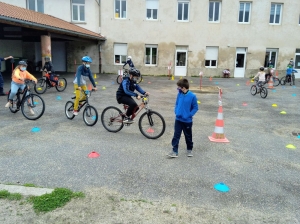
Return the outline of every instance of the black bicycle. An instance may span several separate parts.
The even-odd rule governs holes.
[[[123,78],[128,77],[129,77],[129,73],[128,69],[124,69],[123,73],[119,75],[118,75],[116,80],[118,84],[121,84],[123,80]],[[137,81],[136,83],[138,84],[143,81],[142,74]]]
[[[13,101],[9,108],[12,113],[16,113],[17,112],[21,109],[22,113],[24,117],[30,120],[36,120],[40,118],[43,114],[45,110],[45,105],[44,101],[39,95],[31,93],[29,83],[33,81],[27,80],[25,82],[25,87],[23,91],[20,88],[17,93],[13,99]],[[8,99],[9,101],[9,97],[11,90],[9,90],[8,95]]]
[[[258,93],[260,93],[260,95],[262,98],[266,98],[268,94],[268,92],[267,88],[264,87],[264,85],[269,81],[266,81],[262,83],[258,85],[259,84],[252,85],[250,89],[250,92],[253,96],[257,94]]]
[[[84,111],[83,112],[83,119],[86,125],[91,126],[95,125],[97,123],[98,119],[98,113],[95,107],[91,106],[88,101],[88,100],[91,95],[91,91],[86,90],[88,91],[81,90],[82,94],[86,95],[85,96],[85,100],[79,101],[78,112],[84,107],[85,107]],[[75,116],[73,113],[74,107],[74,102],[70,101],[68,101],[65,106],[65,113],[68,119],[72,120]],[[77,97],[75,96],[71,98],[74,99]]]
[[[38,79],[37,83],[34,88],[36,93],[41,94],[45,93],[47,89],[49,89],[53,87],[55,87],[57,91],[61,92],[65,90],[67,86],[67,82],[65,78],[60,78],[58,74],[54,74],[54,79],[56,82],[50,80],[50,75],[51,74],[47,73],[43,76],[43,78]]]

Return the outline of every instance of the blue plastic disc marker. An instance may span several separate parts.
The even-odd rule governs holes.
[[[34,101],[34,105],[37,105],[38,103],[38,101]]]
[[[282,86],[283,90],[285,87],[286,86]]]
[[[63,99],[59,96],[57,96],[56,98],[57,100],[61,100]]]
[[[215,82],[215,84],[218,84],[218,82]]]
[[[114,84],[113,80],[112,83],[113,84]]]
[[[37,127],[33,127],[35,128],[32,128],[31,132],[35,132],[33,133],[38,132],[40,131],[40,128]]]
[[[91,117],[93,118],[91,119],[96,120],[96,116],[95,115]]]
[[[276,92],[276,90],[272,90],[272,92]]]
[[[300,135],[298,135],[297,138],[300,139]]]
[[[293,86],[293,88],[296,88],[296,86]]]
[[[297,94],[292,94],[293,97],[297,96],[295,95]]]
[[[214,187],[215,189],[221,192],[228,192],[230,190],[228,186],[221,182],[221,183],[216,184]]]

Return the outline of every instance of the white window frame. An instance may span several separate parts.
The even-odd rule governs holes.
[[[120,12],[118,14],[118,18],[117,15],[117,10],[116,5],[117,7],[116,1],[118,0],[114,0],[114,15],[115,19],[126,19],[127,17],[127,0],[119,0],[120,2],[120,10],[122,13],[122,15],[121,13],[122,16],[125,11],[125,16],[121,17],[120,16]],[[126,2],[125,3],[126,10],[124,11],[122,11],[122,2]]]
[[[158,20],[158,15],[159,1],[157,0],[146,0],[146,18],[148,20]],[[155,18],[157,19],[153,18],[153,11],[156,10],[157,10],[157,14],[156,12],[157,18]],[[149,17],[147,16],[148,14],[148,10],[151,10],[151,17]]]
[[[270,14],[269,23],[271,25],[281,25],[282,14],[283,4],[279,3],[271,3]],[[274,22],[276,21],[276,16],[277,8],[280,4],[281,8],[280,6],[280,12],[279,17],[280,15],[279,21],[278,23]],[[270,22],[271,18],[272,5],[275,5],[274,16],[273,14],[274,18],[273,16],[273,21],[271,21]]]
[[[44,13],[44,0],[42,0],[43,2],[43,7],[42,12],[38,11],[38,7],[39,9],[38,4],[38,0],[34,0],[35,4],[34,9],[33,11],[40,12],[40,13]],[[27,9],[31,10],[33,10],[29,8],[29,0],[27,0]]]
[[[85,22],[85,16],[86,18],[85,13],[85,2],[84,4],[82,3],[73,3],[73,0],[71,0],[72,8],[72,22]],[[78,20],[76,20],[74,19],[74,15],[73,6],[76,6],[77,8],[77,10]],[[81,18],[80,13],[80,7],[83,7],[84,11],[84,19]]]
[[[239,13],[238,19],[238,23],[243,24],[250,24],[251,16],[251,7],[252,9],[251,5],[252,6],[251,2],[240,2]],[[247,22],[245,22],[246,4],[249,4],[249,21]],[[244,21],[240,22],[240,14],[241,4],[244,4],[243,13],[243,20]]]
[[[272,61],[274,65],[274,69],[276,69],[278,55],[279,49],[273,48],[267,48],[266,51],[266,55],[268,51],[269,53],[269,57],[267,58],[265,58],[265,63],[264,67],[267,67],[267,63],[270,62],[268,61],[272,59],[272,53],[276,53],[275,58],[275,60],[272,60]]]
[[[209,7],[208,14],[208,22],[213,23],[220,23],[221,15],[221,9],[222,5],[221,3],[223,2],[219,1],[209,1],[209,5],[208,9]],[[215,8],[216,3],[219,3],[219,9],[218,16],[219,14],[218,20],[215,21],[214,18],[216,13],[215,10],[216,6]],[[210,9],[210,3],[214,3],[213,6],[213,16],[211,21],[209,17]]]
[[[208,46],[206,47],[205,58],[205,64],[204,64],[206,68],[217,68],[218,64],[218,57],[219,47],[217,46]],[[206,62],[209,61],[209,65],[206,65]],[[215,65],[212,65],[212,62],[215,61]]]
[[[117,65],[122,65],[126,62],[127,58],[127,44],[125,43],[114,43],[114,64]],[[119,63],[116,62],[116,56],[119,56]],[[123,59],[124,61],[121,60]]]
[[[145,45],[145,66],[155,66],[157,65],[158,55],[158,45]],[[147,59],[146,51],[147,53],[147,48],[150,48],[150,62],[151,63],[147,64],[147,60],[146,57]],[[152,61],[153,57],[153,51],[154,47],[156,50],[156,61],[155,65]]]
[[[177,21],[182,22],[189,22],[190,8],[190,1],[184,1],[180,0],[179,2],[178,0],[177,7]],[[179,13],[179,4],[182,4],[182,15],[181,19],[178,19]],[[184,16],[184,11],[185,7],[189,7],[188,8],[188,16],[186,17],[188,17],[185,21]],[[186,5],[187,3],[187,6]]]

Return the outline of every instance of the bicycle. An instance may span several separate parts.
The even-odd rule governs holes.
[[[91,106],[88,101],[88,100],[91,95],[91,91],[85,90],[87,91],[82,90],[81,91],[85,96],[85,100],[79,101],[78,112],[85,106],[85,108],[83,112],[83,119],[86,125],[91,126],[95,125],[97,123],[98,119],[98,113],[95,107]],[[72,101],[68,101],[65,106],[65,113],[68,119],[72,120],[75,116],[73,113],[74,107],[74,102]],[[75,96],[70,99],[74,99],[77,97]]]
[[[65,90],[67,86],[67,82],[65,78],[60,78],[58,74],[54,74],[54,81],[55,79],[58,83],[59,84],[55,84],[57,83],[50,80],[50,75],[51,74],[47,73],[43,76],[43,78],[38,79],[37,83],[34,88],[36,93],[41,94],[45,93],[47,89],[49,89],[53,87],[55,87],[57,91],[61,92]]]
[[[123,74],[118,74],[117,78],[116,80],[118,84],[121,84],[123,80],[124,77],[129,77],[129,74],[128,69],[123,69],[125,70],[121,73]],[[142,74],[139,79],[138,79],[136,83],[138,84],[143,81]]]
[[[166,126],[164,118],[157,112],[150,109],[148,105],[149,101],[149,96],[141,95],[142,101],[137,107],[134,111],[135,111],[131,116],[132,121],[143,108],[147,111],[140,116],[139,121],[139,128],[141,133],[146,137],[150,139],[156,139],[160,137],[164,134],[165,128]],[[123,119],[125,115],[128,108],[128,105],[123,104],[124,113],[119,108],[112,106],[106,107],[103,111],[101,115],[101,120],[102,124],[107,131],[116,133],[121,130],[124,126]],[[128,126],[131,124],[125,124]]]
[[[23,116],[29,120],[36,120],[40,118],[43,114],[45,110],[45,104],[43,99],[38,95],[31,93],[30,90],[29,82],[33,82],[29,80],[25,80],[25,87],[23,91],[19,89],[13,100],[12,104],[9,108],[12,113],[15,113],[19,111],[21,106],[21,109]],[[11,90],[9,90],[7,99],[9,100],[9,97]],[[27,102],[27,108],[25,105]],[[21,94],[23,94],[22,98]],[[25,109],[28,108],[28,110]]]
[[[272,78],[273,78],[273,86],[279,86],[277,85],[281,84],[281,80],[277,77],[274,77],[273,75],[270,76],[272,77],[269,76],[266,80],[267,84],[268,83],[270,79],[271,78]]]
[[[258,93],[260,93],[260,95],[262,98],[266,98],[268,94],[268,92],[267,88],[264,87],[265,84],[269,82],[267,81],[263,82],[262,84],[258,85],[256,84],[251,86],[250,91],[250,93],[254,96]]]
[[[282,77],[280,81],[281,81],[281,85],[285,85],[286,83],[290,83],[290,85],[295,85],[295,75],[293,74],[288,76],[287,75],[283,77]],[[292,72],[295,73],[299,73],[296,71]]]

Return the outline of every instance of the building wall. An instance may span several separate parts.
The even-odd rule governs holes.
[[[236,47],[242,47],[247,48],[246,73],[245,74],[246,78],[256,73],[259,66],[263,65],[265,60],[266,48],[278,48],[279,52],[277,60],[277,69],[284,71],[290,59],[294,57],[296,48],[300,48],[300,38],[299,15],[300,1],[285,0],[283,5],[281,25],[270,25],[269,20],[271,4],[275,2],[282,3],[282,1],[274,0],[253,0],[252,4],[250,24],[239,24],[238,19],[239,7],[240,1],[232,0],[222,1],[221,18],[220,23],[212,23],[208,22],[208,17],[209,1],[190,1],[189,18],[189,22],[177,22],[177,1],[159,1],[158,21],[150,21],[146,20],[146,0],[132,0],[127,2],[127,19],[115,19],[114,14],[114,1],[101,1],[101,15],[102,33],[107,34],[107,39],[102,47],[103,53],[103,71],[113,73],[120,69],[120,65],[114,65],[114,43],[127,43],[128,49],[127,55],[132,55],[134,64],[145,74],[152,74],[156,75],[167,74],[167,67],[170,61],[174,66],[175,57],[175,47],[179,45],[184,46],[188,46],[188,66],[187,70],[188,76],[194,75],[198,75],[200,70],[204,71],[205,75],[210,76],[221,75],[222,69],[229,68],[233,71],[235,67],[236,53]],[[146,67],[144,62],[145,54],[145,44],[158,44],[158,62],[157,66]],[[217,68],[204,68],[206,46],[217,46],[219,47]]]

